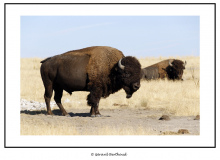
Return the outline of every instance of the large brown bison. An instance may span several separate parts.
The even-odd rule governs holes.
[[[50,106],[50,100],[54,89],[55,92],[54,99],[59,108],[64,116],[70,116],[63,107],[61,101],[63,90],[67,91],[70,94],[75,91],[87,91],[91,93],[87,97],[87,103],[91,108],[90,113],[92,117],[97,117],[101,116],[101,115],[98,109],[99,103],[101,97],[107,97],[123,88],[127,94],[126,98],[130,98],[134,92],[138,90],[140,86],[141,65],[137,59],[133,57],[129,56],[124,56],[122,52],[114,48],[102,46],[96,46],[67,52],[60,55],[53,56],[41,61],[42,64],[40,69],[43,82],[45,88],[45,92],[44,96],[47,108],[47,115],[53,115]]]
[[[142,69],[141,74],[141,78],[144,79],[149,80],[153,79],[157,79],[161,78],[162,79],[167,78],[171,80],[182,80],[183,71],[185,68],[186,62],[185,60],[185,64],[183,61],[175,59],[169,59],[162,61],[147,67]]]

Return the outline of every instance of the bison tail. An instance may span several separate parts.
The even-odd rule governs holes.
[[[41,61],[40,63],[43,63],[52,58],[53,57],[48,57],[50,58],[47,58]]]

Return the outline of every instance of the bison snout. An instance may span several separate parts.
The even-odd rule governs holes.
[[[136,90],[138,90],[140,87],[140,83],[134,83],[133,85],[133,89]]]

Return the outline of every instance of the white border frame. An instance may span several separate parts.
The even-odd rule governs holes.
[[[215,50],[214,45],[214,22],[214,5],[207,5],[203,4],[193,5],[188,4],[184,5],[165,4],[165,5],[156,4],[134,5],[123,4],[118,5],[114,4],[110,5],[85,5],[87,4],[79,5],[42,5],[22,5],[6,5],[6,147],[26,147],[30,146],[37,147],[45,147],[49,146],[56,147],[100,147],[104,146],[111,147],[118,147],[122,146],[131,147],[171,147],[175,146],[182,147],[214,147],[214,66],[214,54]],[[132,16],[136,15],[151,16],[171,15],[182,16],[200,16],[200,61],[201,69],[200,93],[201,105],[200,136],[97,136],[20,136],[20,111],[18,106],[20,103],[20,67],[13,67],[16,66],[20,66],[20,17],[25,15],[33,16],[38,15],[46,16],[75,15],[91,15],[89,16],[98,15],[104,16],[109,15],[116,16],[121,15]]]

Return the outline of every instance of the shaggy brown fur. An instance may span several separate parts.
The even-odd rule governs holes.
[[[169,60],[171,60],[171,64],[172,63],[174,59],[168,59],[157,63],[150,66],[148,67],[157,67],[159,71],[159,78],[163,78],[167,77],[167,73],[165,69],[169,66]]]
[[[90,47],[78,50],[70,51],[63,54],[61,55],[74,55],[81,56],[86,55],[90,56],[88,64],[86,68],[86,73],[87,71],[89,81],[88,86],[88,90],[90,90],[95,84],[96,88],[100,88],[104,90],[103,91],[102,97],[105,97],[110,96],[108,95],[112,93],[112,90],[108,91],[108,87],[105,85],[110,85],[111,83],[110,77],[109,77],[111,70],[115,64],[117,64],[120,59],[124,57],[123,53],[115,48],[103,46],[92,46],[94,47]]]
[[[98,47],[94,48],[93,47],[93,52],[87,53],[90,55],[90,59],[86,69],[88,74],[89,79],[88,88],[90,88],[95,84],[98,88],[98,86],[102,87],[103,91],[103,97],[107,97],[110,93],[108,93],[108,89],[106,85],[112,84],[109,76],[111,71],[111,70],[115,64],[117,64],[120,59],[124,57],[123,53],[120,51],[110,47]]]
[[[87,55],[90,57],[89,62],[86,69],[89,76],[90,81],[96,80],[98,76],[98,74],[103,73],[106,75],[109,75],[110,71],[114,64],[116,64],[120,59],[124,57],[123,53],[115,48],[103,46],[92,46],[94,47],[90,47],[78,50],[70,51],[63,54],[61,55],[76,55],[80,56]]]

